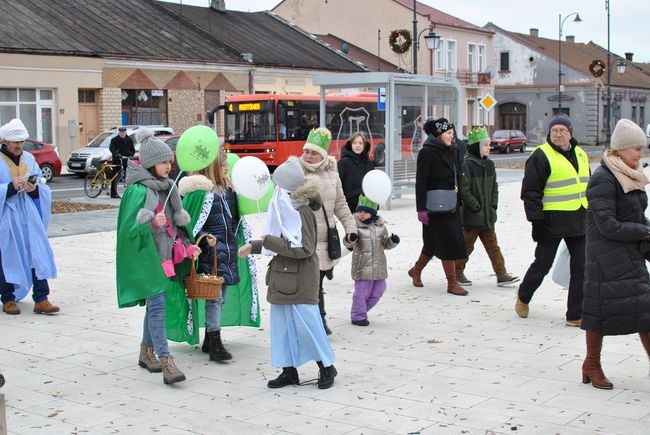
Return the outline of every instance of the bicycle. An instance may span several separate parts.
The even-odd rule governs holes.
[[[97,198],[105,189],[108,195],[110,195],[110,186],[113,181],[118,179],[117,192],[121,196],[127,186],[126,184],[125,173],[121,164],[115,164],[105,161],[100,165],[99,169],[92,170],[87,175],[84,181],[84,190],[87,196],[91,198]],[[118,171],[114,171],[117,167]]]

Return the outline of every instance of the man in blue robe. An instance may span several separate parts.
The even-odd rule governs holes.
[[[47,235],[47,226],[51,211],[51,190],[41,181],[42,173],[33,156],[23,150],[24,141],[28,138],[28,133],[23,123],[19,119],[14,119],[0,128],[0,228],[0,298],[5,313],[15,315],[21,312],[16,302],[24,298],[33,285],[34,312],[40,314],[50,314],[58,312],[59,308],[48,301],[49,289],[47,278],[56,278],[56,268]]]

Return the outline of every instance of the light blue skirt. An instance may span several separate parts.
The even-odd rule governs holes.
[[[323,326],[318,306],[314,304],[303,304],[283,305],[271,304],[270,319],[271,341],[271,364],[275,367],[297,367],[309,361],[321,361],[326,368],[334,363],[334,355]]]

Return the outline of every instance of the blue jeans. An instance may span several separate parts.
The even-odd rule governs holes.
[[[223,286],[220,298],[215,300],[206,300],[205,308],[206,320],[206,331],[211,332],[219,331],[221,322],[221,315],[224,302],[225,304],[226,292],[226,286]]]
[[[33,284],[32,296],[35,303],[47,300],[49,293],[49,286],[46,279],[37,279],[35,273],[35,269],[31,269]],[[0,302],[5,303],[11,301],[15,301],[14,290],[14,285],[6,282],[4,273],[1,267],[1,254],[0,257]]]
[[[142,343],[148,346],[153,346],[155,352],[158,357],[168,356],[169,352],[166,334],[165,313],[165,292],[146,299],[146,313],[144,318]]]

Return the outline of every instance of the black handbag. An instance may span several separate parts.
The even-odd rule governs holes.
[[[323,211],[325,219],[327,230],[327,239],[328,255],[331,260],[335,260],[341,257],[341,244],[339,234],[335,225],[334,228],[330,228],[326,211],[324,206]]]
[[[450,214],[455,213],[458,201],[457,194],[458,188],[456,167],[454,164],[454,174],[455,184],[454,189],[436,189],[427,191],[426,196],[426,208],[429,214]]]

